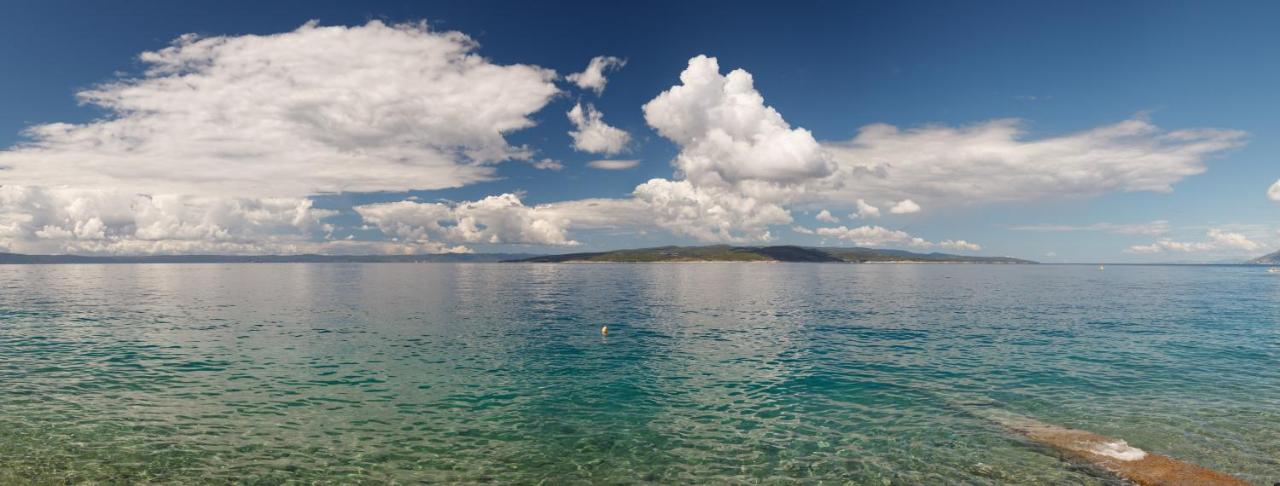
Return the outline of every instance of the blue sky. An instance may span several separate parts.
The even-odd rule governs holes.
[[[716,243],[870,246],[1022,257],[1046,261],[1212,261],[1241,259],[1280,249],[1280,205],[1266,194],[1280,176],[1279,62],[1269,55],[1280,45],[1274,2],[895,3],[803,2],[776,4],[673,2],[630,4],[511,2],[253,2],[104,4],[18,1],[0,5],[0,142],[0,231],[0,246],[12,251],[92,253],[255,252],[580,251],[652,245]],[[452,30],[475,41],[468,49],[505,75],[486,96],[476,82],[440,85],[431,65],[377,64],[375,53],[396,51],[423,58]],[[734,104],[738,118],[718,121],[699,111],[713,105],[679,77],[699,54],[715,58],[721,83],[735,68],[750,73],[760,104]],[[242,84],[231,63],[251,58],[281,64],[300,55],[308,70],[275,74],[315,93],[270,111],[285,94],[256,93],[262,111],[227,108],[264,83]],[[604,123],[627,134],[621,152],[597,154],[574,148],[568,112],[578,104],[598,110]],[[211,50],[189,43],[180,73],[150,73],[141,53],[160,51],[188,32],[202,39],[241,39]],[[600,94],[567,79],[599,55],[624,59]],[[539,92],[505,103],[490,125],[419,122],[485,111],[495,92],[516,93],[526,88]],[[286,113],[280,123],[308,122],[265,139],[245,113]],[[192,76],[190,91],[177,95],[134,89],[182,76]],[[433,96],[468,96],[463,113],[443,112]],[[391,31],[405,23],[412,32],[384,46],[371,21]],[[191,144],[174,123],[205,133],[226,128],[225,135]],[[639,161],[629,170],[600,170],[586,164],[603,159]],[[680,85],[691,95],[658,103],[650,117],[642,107]],[[894,133],[869,134],[849,148],[864,126],[896,126]],[[80,128],[43,134],[23,131],[61,122]],[[383,157],[348,186],[345,168],[361,172],[369,157]],[[861,198],[881,214],[851,217]],[[310,49],[323,36],[339,36],[330,51]],[[890,209],[908,198],[921,210],[894,214]],[[480,160],[457,154],[480,150],[504,152]],[[162,117],[135,108],[164,102]],[[716,131],[730,134],[724,145],[705,142]],[[87,90],[107,94],[97,102],[76,95]],[[397,163],[414,168],[397,184]],[[312,20],[335,31],[299,29]],[[537,169],[543,159],[558,162],[560,170]],[[381,125],[391,115],[416,119]],[[137,103],[127,110],[102,99]],[[260,188],[249,177],[269,178]]]

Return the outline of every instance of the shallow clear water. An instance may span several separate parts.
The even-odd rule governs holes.
[[[280,482],[719,483],[826,482],[864,484],[1102,484],[1107,478],[1061,459],[954,405],[971,400],[991,400],[1011,412],[1125,439],[1131,444],[1267,484],[1280,478],[1280,278],[1250,267],[1031,266],[778,264],[529,265],[503,264],[0,265],[0,483],[131,482]]]

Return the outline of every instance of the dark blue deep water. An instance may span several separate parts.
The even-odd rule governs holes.
[[[1228,472],[1260,485],[1280,479],[1280,276],[1245,267],[1073,266],[772,264],[314,264],[168,265],[0,265],[0,483],[423,483],[593,483],[1106,484],[1106,477],[1072,464],[954,405],[977,399],[1046,422],[1122,438],[1135,446]]]

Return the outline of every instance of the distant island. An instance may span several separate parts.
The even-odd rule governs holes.
[[[653,248],[538,256],[512,260],[514,262],[538,263],[605,262],[636,263],[677,262],[786,262],[879,263],[977,263],[1034,264],[1038,262],[1008,257],[983,257],[936,253],[918,253],[901,250],[877,249],[856,247],[846,248],[833,248],[786,246],[747,247],[743,246],[716,245],[712,246],[686,247],[669,246]]]
[[[1247,264],[1264,265],[1280,265],[1280,250],[1272,253],[1256,258],[1247,262]]]

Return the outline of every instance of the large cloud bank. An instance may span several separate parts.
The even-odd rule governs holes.
[[[508,144],[504,134],[533,125],[530,117],[558,94],[552,71],[534,66],[494,64],[474,53],[477,43],[459,32],[434,32],[421,23],[391,26],[375,21],[357,27],[321,27],[311,22],[292,32],[266,36],[209,37],[182,36],[169,47],[139,56],[147,68],[142,76],[102,84],[76,94],[81,101],[106,111],[104,118],[83,124],[51,123],[29,128],[26,142],[0,153],[4,196],[0,201],[0,245],[9,250],[91,252],[285,252],[316,247],[314,227],[333,212],[312,210],[307,196],[336,192],[393,191],[455,187],[493,178],[495,161],[530,158],[530,149]]]
[[[905,130],[889,125],[873,125],[862,128],[853,140],[824,145],[840,165],[840,189],[826,193],[845,192],[867,198],[923,201],[925,206],[1017,201],[1051,198],[1089,197],[1115,191],[1171,192],[1173,184],[1205,170],[1205,159],[1241,145],[1246,134],[1240,131],[1207,129],[1164,131],[1141,117],[1072,134],[1029,140],[1019,120],[997,120],[964,127],[929,126]]]
[[[414,199],[346,208],[360,220],[356,228],[337,228],[330,222],[337,211],[316,209],[313,197],[333,193],[398,192],[459,187],[498,179],[497,163],[518,159],[554,178],[566,165],[507,139],[512,133],[533,126],[536,115],[561,95],[557,81],[602,95],[610,74],[625,64],[623,58],[596,56],[583,71],[561,79],[550,69],[520,64],[497,64],[479,55],[477,42],[462,33],[431,30],[425,23],[390,25],[374,21],[363,25],[326,27],[311,23],[284,34],[179,38],[166,48],[140,55],[146,72],[82,90],[77,98],[105,112],[99,120],[78,124],[50,123],[30,127],[25,142],[0,152],[0,248],[28,252],[121,253],[359,251],[469,251],[472,245],[578,245],[580,230],[660,231],[703,242],[767,242],[782,230],[860,244],[978,251],[981,245],[958,239],[927,240],[890,227],[895,222],[942,208],[1060,198],[1081,198],[1122,191],[1170,192],[1180,180],[1206,171],[1206,161],[1246,142],[1243,131],[1210,129],[1163,130],[1143,116],[1062,136],[1031,137],[1024,121],[994,120],[963,126],[865,126],[850,140],[823,142],[768,104],[746,69],[722,70],[716,57],[691,58],[676,83],[640,107],[646,124],[676,148],[671,175],[642,182],[620,197],[528,205],[514,188],[470,202],[421,202]],[[595,105],[579,102],[567,112],[574,149],[612,156],[646,140],[609,125]],[[1204,243],[1162,239],[1129,251],[1253,250],[1256,243],[1230,232],[1209,233]],[[862,220],[881,218],[882,225],[807,228],[795,225],[794,209],[821,210],[818,223],[839,224],[832,211]],[[587,167],[617,170],[637,167],[638,158],[592,161]],[[357,242],[334,234],[354,234],[359,226],[379,232],[382,238]],[[1267,194],[1280,200],[1280,181]]]
[[[0,247],[13,251],[32,253],[294,253],[317,250],[310,237],[321,236],[333,229],[320,220],[333,215],[332,211],[316,209],[308,198],[278,198],[254,199],[137,195],[108,190],[2,186],[0,190]]]
[[[1184,241],[1179,241],[1167,238],[1162,238],[1151,244],[1130,246],[1126,251],[1130,253],[1149,253],[1182,252],[1182,253],[1203,252],[1225,254],[1250,254],[1264,250],[1265,246],[1240,233],[1215,228],[1207,231],[1207,240],[1190,242]]]

